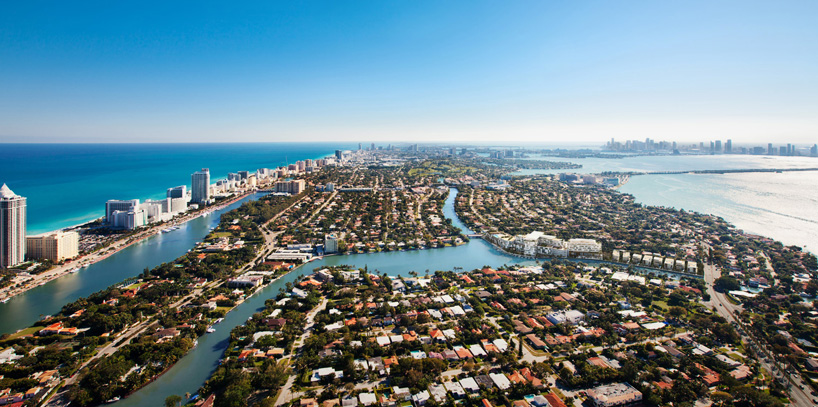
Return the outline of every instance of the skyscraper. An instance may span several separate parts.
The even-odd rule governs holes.
[[[26,198],[17,195],[4,184],[0,188],[0,267],[6,268],[15,266],[25,261],[26,237]]]
[[[715,143],[715,152],[722,152],[722,144],[721,140],[716,140]]]
[[[730,139],[728,139],[725,144],[725,147],[724,152],[728,154],[731,153],[732,153],[732,140]]]
[[[208,168],[203,168],[202,170],[192,174],[191,202],[201,204],[207,203],[210,199],[210,174]]]
[[[186,184],[181,186],[173,187],[167,189],[167,195],[166,193],[167,198],[185,198],[187,194]]]

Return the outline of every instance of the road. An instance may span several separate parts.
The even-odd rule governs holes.
[[[750,345],[757,355],[756,359],[765,370],[772,373],[777,378],[786,380],[789,390],[792,406],[807,407],[818,405],[818,400],[809,393],[810,386],[802,380],[801,376],[790,375],[778,363],[771,352],[767,349],[765,344],[761,343],[749,335],[750,330],[737,317],[744,308],[740,305],[733,304],[725,294],[714,291],[714,282],[721,274],[719,268],[711,264],[706,264],[704,270],[704,276],[708,292],[711,298],[710,304],[716,312],[737,327],[737,331],[741,337],[742,341]]]
[[[80,378],[79,372],[94,361],[102,357],[111,355],[130,342],[131,338],[135,338],[156,322],[157,317],[150,317],[128,328],[119,335],[110,343],[100,349],[80,366],[74,375],[66,379],[62,390],[44,402],[43,406],[60,406],[67,405],[67,389]],[[265,239],[265,243],[254,259],[238,270],[239,273],[252,269],[256,262],[271,252],[274,247],[275,240],[279,233],[267,231],[267,225],[305,198],[301,198],[280,212],[260,228]],[[196,289],[187,295],[170,304],[170,308],[177,308],[188,304],[205,290],[222,284],[223,280],[215,280],[202,287]],[[243,198],[244,194],[230,202]],[[231,204],[227,203],[219,206],[221,207]]]
[[[225,207],[247,196],[250,192],[243,192],[237,196],[217,206],[210,207],[205,210],[185,214],[166,223],[156,225],[132,235],[114,241],[108,246],[76,258],[66,264],[56,266],[49,270],[33,276],[19,286],[11,286],[0,288],[0,300],[8,299],[49,282],[60,277],[70,274],[73,270],[85,265],[89,265],[102,260],[132,245],[157,234],[162,230],[171,226],[179,225],[208,213]]]
[[[299,355],[304,342],[308,336],[312,333],[312,329],[314,325],[314,319],[317,314],[325,309],[328,302],[328,298],[322,298],[321,302],[312,310],[307,313],[306,318],[306,322],[304,328],[304,332],[299,338],[294,341],[293,348],[293,352],[289,355],[282,358],[282,361],[291,359],[295,355]],[[287,404],[296,397],[300,397],[300,393],[292,393],[290,390],[297,376],[296,374],[291,374],[284,386],[282,388],[276,401],[275,405],[279,406]]]

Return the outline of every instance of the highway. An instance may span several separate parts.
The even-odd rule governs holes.
[[[798,376],[787,373],[785,367],[778,363],[764,343],[756,340],[738,317],[743,309],[741,305],[734,304],[727,298],[726,294],[716,292],[714,288],[714,281],[720,277],[721,272],[717,267],[711,264],[706,264],[704,270],[705,281],[711,298],[710,304],[718,314],[735,326],[743,341],[756,352],[758,361],[765,370],[774,374],[775,378],[788,388],[793,407],[809,407],[818,405],[818,399],[810,394],[811,387]]]

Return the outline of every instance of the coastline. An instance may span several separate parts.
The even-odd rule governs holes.
[[[156,235],[169,226],[180,225],[197,218],[206,215],[230,205],[256,191],[244,191],[238,195],[223,202],[216,206],[207,207],[185,215],[180,218],[151,227],[134,235],[122,238],[101,249],[73,259],[68,263],[55,267],[40,274],[32,276],[31,280],[25,282],[23,287],[5,287],[0,290],[0,302],[4,303],[16,296],[72,273],[77,269],[94,264],[105,259],[122,250]],[[76,228],[94,221],[89,221],[73,227]],[[65,230],[69,228],[58,230]]]

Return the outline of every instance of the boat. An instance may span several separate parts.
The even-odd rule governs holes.
[[[3,303],[7,303],[10,299],[11,298],[6,298],[1,301],[0,302]]]
[[[211,326],[206,329],[207,334],[208,333],[212,333],[216,332],[215,328],[214,328]]]
[[[219,318],[212,324],[214,325],[219,323],[223,321],[225,319],[223,318]]]
[[[79,271],[79,267],[77,267],[72,269],[68,272],[71,273],[75,273]]]
[[[115,397],[111,399],[105,402],[109,404],[114,403],[120,400],[120,397]]]

